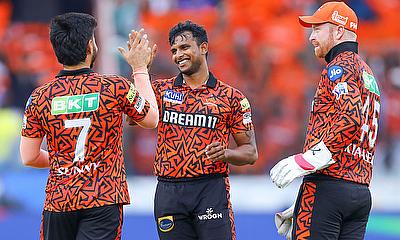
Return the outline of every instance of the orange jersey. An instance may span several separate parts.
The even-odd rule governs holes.
[[[163,80],[158,80],[152,83],[156,96],[160,112],[160,120],[158,126],[158,141],[154,169],[157,176],[176,178],[189,177],[196,177],[209,174],[228,174],[228,164],[221,161],[213,162],[207,159],[205,152],[206,146],[214,142],[221,142],[224,146],[228,146],[229,135],[248,131],[253,129],[250,103],[240,91],[218,80],[210,73],[207,83],[196,89],[192,89],[185,83],[181,74],[174,78]]]
[[[304,148],[304,152],[308,150],[317,143],[322,140],[331,152],[335,163],[326,168],[317,172],[334,177],[363,184],[369,184],[371,179],[378,127],[378,121],[380,113],[380,92],[372,71],[357,53],[357,43],[345,42],[334,47],[328,54],[326,58],[328,63],[327,67],[323,70],[316,93],[314,97],[312,109],[307,130],[307,134]]]
[[[24,137],[37,138],[46,137],[49,155],[50,167],[50,173],[47,183],[44,209],[48,211],[62,212],[120,203],[126,204],[130,202],[127,185],[122,149],[122,126],[123,112],[136,121],[142,121],[149,109],[149,103],[139,95],[134,85],[124,78],[117,76],[102,76],[89,69],[83,69],[75,71],[63,71],[52,81],[36,89],[28,100],[25,112],[22,133]]]

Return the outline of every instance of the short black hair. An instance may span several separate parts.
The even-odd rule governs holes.
[[[50,23],[50,40],[59,63],[69,66],[73,66],[85,61],[87,55],[86,51],[89,40],[93,37],[97,22],[95,18],[89,14],[70,12],[53,17]]]
[[[197,45],[200,46],[203,42],[207,42],[208,44],[208,39],[206,31],[203,27],[194,23],[189,20],[184,21],[186,22],[179,22],[176,26],[172,27],[169,33],[169,42],[170,46],[172,46],[175,39],[175,37],[180,35],[184,32],[186,31],[191,32],[196,41]]]

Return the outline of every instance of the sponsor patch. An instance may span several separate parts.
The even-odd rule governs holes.
[[[30,96],[26,103],[25,108],[26,111],[27,109],[31,103],[32,101],[32,96]]]
[[[198,127],[215,129],[216,125],[218,122],[218,118],[216,115],[210,114],[198,114],[186,113],[178,112],[174,111],[164,110],[164,112],[162,120],[164,123],[176,124],[181,126],[192,127]]]
[[[250,104],[247,98],[244,98],[244,99],[240,101],[241,106],[242,110],[243,111],[244,111],[250,108]]]
[[[328,70],[328,79],[331,81],[335,81],[340,78],[343,74],[343,68],[340,66],[331,66]]]
[[[214,212],[213,208],[207,208],[206,213],[204,214],[198,215],[198,219],[201,221],[216,219],[221,219],[223,218],[223,214],[221,213],[214,213]]]
[[[244,125],[252,123],[252,116],[251,112],[247,112],[243,114],[243,124],[246,124]]]
[[[126,96],[126,97],[131,104],[132,104],[132,103],[134,100],[136,96],[137,91],[133,83],[130,83],[130,88]]]
[[[358,28],[358,26],[356,22],[352,22],[351,20],[350,24],[350,28],[357,30]]]
[[[165,94],[164,95],[163,99],[165,102],[169,102],[178,104],[182,104],[183,100],[184,94],[177,92],[175,92],[171,90],[166,90]]]
[[[174,225],[173,216],[164,216],[166,217],[162,217],[158,218],[158,226],[160,230],[160,231],[164,232],[168,232],[172,230],[174,227]]]
[[[93,93],[89,94],[77,95],[56,97],[52,100],[51,109],[51,114],[54,115],[85,112],[89,112],[97,110],[99,106],[99,93]]]
[[[370,92],[374,93],[379,96],[380,96],[380,93],[376,80],[373,75],[370,74],[365,71],[363,71],[363,73],[362,77],[364,81],[365,88],[367,88]]]
[[[339,99],[341,95],[349,94],[348,93],[348,86],[346,82],[342,82],[338,83],[335,87],[333,91],[334,96],[335,95],[337,101]]]
[[[27,118],[24,114],[22,126],[22,129],[26,129],[27,123]]]
[[[139,96],[136,103],[134,107],[135,107],[136,111],[137,110],[140,114],[143,109],[145,105],[145,99],[141,96]]]
[[[334,11],[331,16],[331,19],[336,22],[344,26],[344,24],[345,26],[348,20],[348,17],[343,17],[345,16],[340,15],[338,11]]]

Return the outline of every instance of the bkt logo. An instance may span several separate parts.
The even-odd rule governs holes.
[[[56,97],[52,100],[51,113],[53,115],[84,112],[88,112],[97,110],[99,106],[99,93],[91,93],[93,94],[74,95],[70,96],[66,96]]]
[[[343,68],[339,66],[333,66],[328,69],[328,77],[330,81],[335,81],[340,78],[343,74]]]
[[[218,219],[222,219],[223,217],[222,213],[213,213],[213,208],[207,208],[206,213],[207,214],[199,215],[198,216],[199,220],[203,221],[204,220]]]

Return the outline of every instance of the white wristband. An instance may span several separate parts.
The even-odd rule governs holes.
[[[322,169],[334,163],[335,162],[332,158],[332,154],[326,146],[323,141],[321,141],[303,154],[302,153],[302,157],[306,160],[305,161],[312,165],[315,169],[306,169],[308,170],[312,170],[314,171]],[[303,168],[303,166],[299,164],[299,163],[296,159],[296,161],[299,165],[299,166]],[[305,166],[306,168],[310,166]]]

